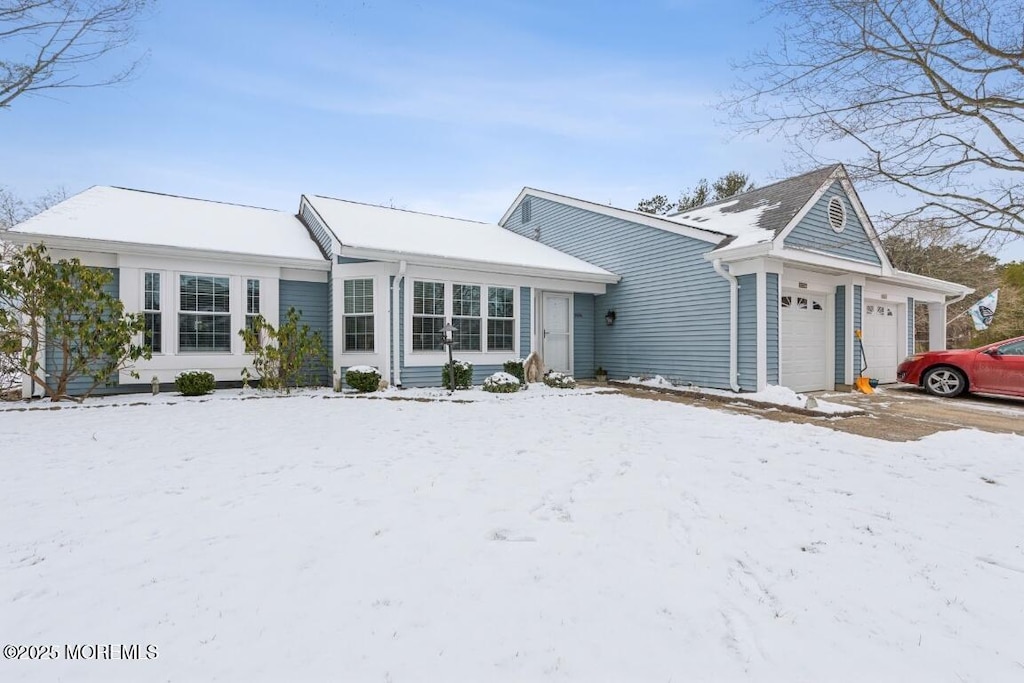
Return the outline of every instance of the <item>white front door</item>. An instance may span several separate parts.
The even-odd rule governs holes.
[[[542,355],[544,364],[546,368],[570,374],[571,317],[570,295],[566,294],[545,292],[542,299],[543,321],[542,339]]]
[[[867,365],[864,375],[878,380],[883,383],[892,383],[897,381],[897,367],[902,358],[899,336],[900,326],[899,310],[896,305],[882,301],[865,301],[862,330],[863,337],[864,355]]]
[[[832,388],[833,384],[828,377],[828,352],[826,296],[799,290],[788,290],[783,292],[781,299],[781,367],[782,371],[781,384],[795,391],[812,391]]]

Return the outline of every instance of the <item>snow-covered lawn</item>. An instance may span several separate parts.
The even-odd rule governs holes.
[[[951,432],[904,444],[867,439],[808,425],[780,423],[689,406],[610,395],[539,392],[471,403],[391,401],[306,395],[266,400],[159,401],[151,405],[0,413],[0,636],[6,645],[154,644],[160,656],[152,661],[65,661],[0,661],[0,680],[191,681],[1003,681],[1024,680],[1024,438],[976,432]]]

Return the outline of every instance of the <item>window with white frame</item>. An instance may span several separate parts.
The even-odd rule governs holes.
[[[343,308],[344,324],[344,352],[374,352],[374,321],[373,278],[344,280],[344,304]]]
[[[246,304],[246,329],[253,330],[255,326],[255,318],[261,314],[261,303],[260,280],[256,279],[247,279]]]
[[[161,274],[157,272],[144,272],[143,298],[144,344],[148,346],[153,353],[162,353],[162,323],[161,300]]]
[[[178,341],[178,352],[230,353],[232,339],[230,305],[230,281],[228,277],[222,277],[181,274],[179,282]]]
[[[472,284],[413,281],[412,332],[412,350],[417,351],[444,351],[442,330],[448,317],[457,331],[453,334],[455,352],[514,352],[516,345],[516,300],[514,287]]]
[[[443,337],[441,331],[445,324],[445,284],[440,282],[433,282],[413,281],[412,337],[412,347],[414,351],[440,351],[444,349],[442,343]]]
[[[457,331],[453,333],[455,350],[464,351],[481,351],[481,287],[477,285],[454,284],[452,288],[452,302],[453,326]]]
[[[488,351],[514,351],[515,326],[514,289],[507,287],[488,287],[487,329],[486,342]]]

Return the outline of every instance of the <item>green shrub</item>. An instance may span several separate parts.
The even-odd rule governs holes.
[[[457,389],[467,389],[472,385],[473,369],[473,365],[465,361],[456,360],[453,361],[455,366],[455,381]],[[445,389],[451,391],[451,365],[447,363],[442,367],[442,384]]]
[[[380,385],[381,376],[377,368],[368,366],[352,366],[346,371],[345,378],[345,382],[350,386],[360,392],[370,392],[377,391]]]
[[[510,359],[504,363],[503,368],[504,372],[514,377],[519,380],[520,386],[524,389],[528,388],[525,376],[524,363],[524,359]]]
[[[519,390],[523,385],[518,378],[507,372],[497,372],[486,378],[483,383],[482,390],[492,393],[513,393]]]
[[[573,377],[557,371],[548,371],[544,377],[544,382],[548,387],[567,389],[575,389],[577,385]]]
[[[201,396],[212,392],[215,388],[215,378],[213,374],[206,371],[192,370],[183,372],[176,376],[175,383],[177,390],[185,396]]]
[[[289,392],[292,387],[309,386],[319,386],[324,383],[323,376],[329,376],[330,361],[321,333],[315,332],[301,320],[302,313],[291,306],[277,330],[260,315],[255,316],[250,325],[238,332],[243,339],[246,352],[253,354],[252,366],[260,381],[260,389],[281,390]],[[250,378],[250,371],[247,367],[242,369],[243,382],[247,385]]]

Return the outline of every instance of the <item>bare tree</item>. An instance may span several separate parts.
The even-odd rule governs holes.
[[[88,70],[87,66],[128,45],[135,39],[135,22],[151,0],[0,0],[0,109],[7,107],[19,96],[53,89],[92,87],[120,82],[130,77],[139,65],[141,57],[110,74],[87,78],[82,72]]]
[[[895,218],[927,218],[931,223],[1015,237],[1024,236],[1024,3],[1016,0],[772,0],[770,12],[781,18],[778,44],[739,65],[740,83],[724,105],[745,132],[782,133],[810,160],[824,164],[821,142],[853,142],[857,159],[843,159],[852,175],[866,180],[893,184],[920,197],[919,207]]]

